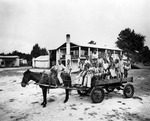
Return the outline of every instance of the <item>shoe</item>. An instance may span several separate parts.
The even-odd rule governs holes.
[[[64,87],[64,84],[62,83],[58,86],[60,87]]]

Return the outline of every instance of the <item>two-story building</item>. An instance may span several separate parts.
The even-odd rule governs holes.
[[[108,53],[108,52],[112,54],[113,58],[118,58],[119,55],[123,53],[122,52],[120,49],[116,48],[112,48],[104,46],[100,46],[91,44],[81,44],[75,43],[70,41],[70,36],[68,33],[66,36],[66,42],[60,46],[55,49],[51,50],[49,50],[50,56],[50,68],[52,64],[52,61],[56,61],[56,65],[57,64],[59,59],[61,59],[63,64],[66,65],[67,59],[70,59],[71,61],[72,66],[73,70],[73,71],[77,71],[78,69],[78,65],[80,61],[81,60],[85,60],[87,55],[88,56],[90,57],[93,53],[94,52],[96,51],[97,54],[103,56],[107,53]]]

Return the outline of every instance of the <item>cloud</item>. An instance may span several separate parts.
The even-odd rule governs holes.
[[[77,43],[83,42],[86,43],[92,40],[104,45],[108,44],[114,46],[114,44],[120,31],[126,28],[130,28],[141,34],[145,35],[147,40],[146,44],[150,46],[150,42],[148,41],[150,37],[150,30],[149,32],[150,24],[150,17],[148,13],[150,8],[148,0],[111,0],[68,0],[32,0],[0,0],[0,42],[6,46],[0,45],[0,52],[9,52],[15,49],[19,50],[23,52],[30,52],[34,44],[39,43],[40,47],[45,47],[48,49],[54,48],[62,44],[65,40],[65,35],[69,33],[71,36],[71,41],[75,41]]]

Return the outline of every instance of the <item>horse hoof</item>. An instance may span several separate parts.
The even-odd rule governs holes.
[[[44,104],[43,107],[44,108],[47,106]]]
[[[66,100],[63,102],[66,103],[68,101]]]

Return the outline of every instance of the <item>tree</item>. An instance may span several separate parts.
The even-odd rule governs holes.
[[[6,54],[3,52],[1,53],[0,54],[0,55],[4,56]]]
[[[117,46],[118,47],[124,51],[126,54],[127,52],[127,57],[129,57],[129,55],[133,55],[135,53],[140,53],[142,50],[144,46],[145,38],[146,37],[140,34],[135,33],[133,29],[132,32],[130,28],[128,28],[126,29],[121,31],[118,36],[117,39],[117,41],[115,42]]]
[[[143,57],[143,63],[150,63],[150,51],[148,46],[144,46],[146,47],[143,47],[142,55]]]
[[[28,61],[28,62],[32,60],[31,57],[31,55],[29,54],[23,53],[16,50],[11,53],[8,54],[11,55],[16,55],[20,57],[18,58],[25,59]]]
[[[23,53],[16,50],[15,51],[7,53],[8,54],[0,53],[0,55],[8,56],[6,55],[13,56],[19,56],[20,59],[26,59],[28,63],[28,65],[31,65],[31,61],[32,59],[30,54]]]
[[[48,55],[48,53],[46,49],[47,48],[41,48],[41,55]]]
[[[33,47],[33,48],[31,52],[32,59],[34,56],[35,58],[41,55],[48,55],[48,53],[46,49],[44,48],[39,48],[41,47],[37,44],[36,43]]]
[[[37,57],[41,55],[40,52],[40,48],[38,44],[35,44],[33,47],[32,51],[31,52],[31,56],[36,58]]]

